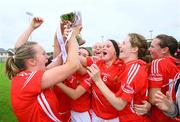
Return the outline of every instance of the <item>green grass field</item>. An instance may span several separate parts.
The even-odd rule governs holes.
[[[10,89],[11,81],[9,80],[8,79],[4,73],[4,70],[5,64],[0,62],[0,122],[17,122],[16,118],[13,112],[12,111],[10,99]]]

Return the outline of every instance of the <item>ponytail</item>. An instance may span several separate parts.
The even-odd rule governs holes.
[[[144,36],[141,35],[136,33],[132,33],[128,34],[130,38],[130,42],[133,48],[134,47],[138,47],[138,58],[145,61],[145,62],[149,62],[149,60],[152,60],[148,57],[146,57],[146,56],[148,52],[148,45],[147,41]]]
[[[9,79],[11,79],[15,76],[21,71],[26,69],[25,61],[28,59],[34,58],[36,53],[33,47],[33,45],[35,45],[38,43],[34,42],[27,42],[21,46],[13,51],[11,49],[10,53],[11,51],[11,56],[9,57],[8,58],[6,62],[6,71],[5,71],[8,76]]]
[[[10,56],[10,58],[9,56],[6,62],[6,68],[5,66],[6,70],[5,68],[6,71],[5,71],[9,79],[12,79],[12,77],[16,76],[19,71],[19,69],[15,64],[13,57],[14,56]]]

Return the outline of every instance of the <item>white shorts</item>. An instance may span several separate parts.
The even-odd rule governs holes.
[[[119,117],[118,117],[111,119],[106,120],[106,119],[101,118],[97,116],[96,115],[93,111],[92,114],[92,122],[120,122],[119,119]]]
[[[91,120],[90,113],[88,111],[84,112],[76,112],[71,110],[71,122],[91,122]]]

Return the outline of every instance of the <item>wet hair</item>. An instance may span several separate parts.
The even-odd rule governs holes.
[[[88,56],[92,56],[92,54],[90,50],[85,47],[79,47],[79,49],[84,49],[88,52]]]
[[[169,51],[172,56],[174,56],[174,55],[178,48],[178,42],[174,37],[163,34],[159,35],[155,37],[160,40],[160,43],[159,44],[161,48],[163,48],[168,47],[169,49]]]
[[[130,42],[132,47],[138,47],[138,58],[143,60],[146,61],[146,56],[148,48],[148,44],[146,38],[145,40],[144,36],[141,35],[136,33],[131,33],[127,35],[130,37]]]
[[[25,61],[28,59],[34,58],[36,53],[36,52],[33,47],[33,45],[35,45],[38,43],[34,42],[27,42],[18,48],[14,49],[14,54],[9,57],[8,58],[6,62],[6,74],[7,74],[9,79],[12,79],[12,77],[16,76],[19,72],[26,69],[27,68],[25,64]]]
[[[119,57],[120,51],[118,44],[115,40],[110,39],[107,41],[110,41],[113,45],[115,49],[116,53],[116,56]]]

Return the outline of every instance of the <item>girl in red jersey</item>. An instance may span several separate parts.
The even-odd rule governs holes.
[[[149,119],[145,116],[137,115],[133,109],[134,108],[134,104],[139,104],[144,100],[145,100],[147,96],[146,97],[148,87],[147,74],[146,67],[146,63],[142,60],[146,53],[145,53],[147,49],[147,43],[144,37],[138,34],[132,33],[128,35],[128,36],[120,45],[120,59],[122,59],[125,63],[126,64],[125,69],[120,75],[118,80],[119,82],[118,92],[114,93],[113,92],[112,90],[107,87],[103,81],[100,76],[101,71],[99,67],[98,66],[94,64],[90,67],[88,67],[88,72],[91,77],[92,77],[94,82],[104,96],[109,102],[113,107],[119,111],[119,117],[121,122],[142,122],[149,121]]]
[[[62,122],[69,122],[71,121],[70,116],[71,107],[70,102],[70,97],[61,90],[57,85],[57,83],[54,87],[54,91],[57,97],[58,101],[60,105],[59,110],[59,114]],[[61,52],[61,51],[57,37],[57,33],[56,31],[54,38],[54,49],[53,56],[55,61],[57,56],[57,58],[62,58],[62,54],[61,56],[59,56]],[[66,35],[65,32],[66,34],[65,29],[68,27],[65,27],[67,22],[61,22],[60,25],[61,23],[60,27],[61,31],[60,29],[61,34],[60,32],[61,35],[58,36],[60,36],[59,39],[63,40],[65,43],[66,38],[67,37],[63,35]],[[61,81],[64,82],[66,81]]]
[[[69,122],[74,120],[72,119],[71,121],[72,116],[71,118],[71,100],[72,102],[71,98],[59,87],[61,86],[59,82],[59,85],[56,85],[54,88],[55,93],[58,99],[58,101],[61,105],[59,109],[59,112],[62,122]],[[66,31],[68,26],[66,26],[66,23],[68,23],[68,21],[64,21],[66,22],[61,22],[61,26],[60,27],[61,31],[59,31],[63,34],[62,35],[61,37],[60,34],[57,40],[57,33],[55,33],[54,40],[54,54],[53,52],[54,58],[58,57],[58,54],[59,56],[61,52],[61,48],[60,50],[58,39],[60,39],[64,41],[66,40],[67,36],[64,35],[68,35],[68,33],[70,32]],[[80,47],[79,50],[79,55],[88,56],[90,53],[86,48]],[[68,81],[70,78],[67,78],[66,80],[62,82],[62,86],[63,85],[67,86],[65,85],[69,84]],[[80,40],[78,41],[79,45],[81,45],[86,41],[82,40]],[[75,93],[74,90],[73,93]]]
[[[97,64],[97,65],[101,71],[100,77],[102,78],[102,82],[113,92],[115,93],[117,91],[116,86],[118,80],[118,76],[121,70],[123,70],[123,63],[122,61],[118,59],[119,55],[119,48],[117,43],[113,40],[106,40],[108,41],[104,42],[102,50],[102,55],[103,53],[102,59],[95,62],[93,62],[92,58],[89,57],[85,59],[81,59],[82,62],[84,66],[90,66],[94,63]],[[109,102],[104,96],[103,94],[97,86],[92,82],[92,122],[100,122],[98,121],[105,122],[119,122],[118,113],[118,112]]]
[[[58,85],[62,91],[67,94],[70,98],[72,98],[70,102],[71,110],[71,121],[74,122],[90,122],[91,120],[90,114],[89,111],[91,107],[91,85],[89,82],[90,79],[88,74],[86,72],[82,74],[81,75],[78,71],[74,74],[63,83],[59,83]],[[86,56],[91,56],[90,52],[85,48],[81,47],[79,49],[79,56],[88,57]]]
[[[175,92],[171,89],[173,89],[173,80],[178,72],[179,72],[179,70],[176,64],[178,63],[177,60],[174,55],[178,48],[178,42],[174,37],[163,34],[157,36],[152,40],[151,45],[149,49],[151,56],[153,59],[151,66],[149,70],[149,78],[148,76],[149,84],[149,101],[151,102],[152,106],[151,111],[151,115],[150,117],[153,122],[157,122],[161,121],[166,122],[177,122],[178,120],[166,116],[160,108],[162,108],[157,103],[155,94],[161,93],[166,94],[166,92],[169,92],[172,100],[175,102],[176,97],[175,96]]]
[[[77,42],[75,38],[79,33],[81,28],[80,25],[73,29],[73,33],[69,41],[68,46],[68,55],[67,62],[59,67],[57,58],[57,62],[53,62],[56,67],[47,70],[45,65],[48,60],[47,55],[44,50],[40,45],[35,42],[27,42],[28,39],[31,33],[43,23],[43,19],[39,18],[40,17],[35,17],[26,31],[22,34],[17,42],[15,51],[13,56],[8,58],[6,64],[6,72],[8,76],[12,81],[11,92],[11,101],[13,110],[19,122],[49,122],[54,121],[59,122],[61,121],[58,113],[59,104],[55,95],[51,87],[56,84],[62,81],[72,74],[77,70],[79,66],[78,53],[78,46]]]
[[[93,56],[94,56],[100,59],[102,58],[102,47],[103,47],[102,43],[98,42],[97,42],[93,45],[92,50]]]

